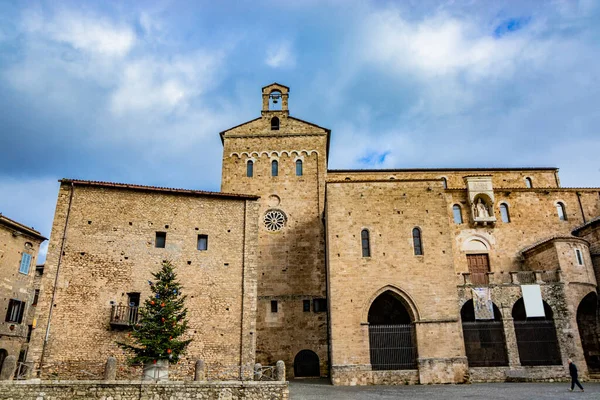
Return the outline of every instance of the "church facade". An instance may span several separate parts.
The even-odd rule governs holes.
[[[130,312],[149,291],[144,285],[150,272],[165,258],[177,265],[189,298],[193,345],[174,373],[186,377],[196,359],[206,360],[212,378],[248,377],[255,362],[268,366],[284,359],[289,377],[329,376],[334,384],[456,383],[486,380],[565,378],[567,358],[575,360],[583,374],[600,374],[600,330],[597,287],[600,270],[600,188],[561,188],[557,168],[402,169],[392,170],[329,170],[327,166],[331,130],[289,115],[289,87],[274,83],[263,88],[261,116],[220,133],[223,144],[221,193],[63,179],[48,252],[37,330],[33,333],[28,359],[42,368],[42,374],[76,374],[72,361],[89,362],[113,355],[124,361],[124,355],[115,345],[135,323]],[[76,337],[81,344],[68,346]]]

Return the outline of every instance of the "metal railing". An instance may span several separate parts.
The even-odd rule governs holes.
[[[414,325],[410,324],[401,324],[397,325],[369,325],[370,358],[371,364],[373,370],[392,370],[413,369],[417,368],[416,360],[417,354],[417,349],[415,343]]]
[[[138,321],[139,307],[126,306],[120,305],[113,305],[111,312],[110,324],[114,326],[129,326],[137,324]]]
[[[475,322],[463,322],[462,324],[466,353],[468,360],[469,366],[474,367],[508,366],[508,360],[503,325],[501,321],[477,321]]]
[[[514,320],[514,325],[521,365],[525,366],[546,365],[561,365],[561,357],[558,346],[556,330],[553,320],[529,321],[518,321]]]

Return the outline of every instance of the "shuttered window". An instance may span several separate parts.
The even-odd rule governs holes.
[[[28,274],[29,272],[31,261],[31,255],[27,253],[23,253],[22,256],[20,264],[19,272],[24,274]]]

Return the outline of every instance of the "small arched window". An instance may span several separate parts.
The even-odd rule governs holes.
[[[449,188],[448,187],[447,179],[444,177],[442,177],[442,182],[444,190],[445,189]]]
[[[370,249],[369,232],[367,229],[363,229],[361,233],[362,256],[363,257],[370,257]]]
[[[533,186],[532,187],[532,182],[531,178],[527,177],[525,179],[526,187],[528,188],[532,188]]]
[[[510,216],[509,212],[508,205],[504,203],[503,202],[500,206],[500,211],[502,222],[507,223],[511,222],[510,221]]]
[[[302,160],[298,159],[297,161],[296,159],[296,176],[302,176],[303,174],[303,164]]]
[[[558,216],[560,221],[566,221],[567,219],[566,211],[565,206],[562,202],[557,202],[556,205]]]
[[[461,207],[457,204],[456,203],[453,207],[453,213],[454,223],[457,224],[463,224],[462,213]]]
[[[253,177],[253,168],[254,162],[251,160],[247,162],[247,177]]]
[[[412,231],[413,239],[414,254],[417,255],[423,255],[422,241],[421,238],[421,232],[419,228],[415,227]]]
[[[278,162],[277,160],[274,160],[273,159],[271,167],[272,167],[271,173],[272,171],[272,176],[274,176],[274,177],[278,176]]]
[[[279,130],[280,122],[278,117],[273,117],[271,120],[271,130]]]

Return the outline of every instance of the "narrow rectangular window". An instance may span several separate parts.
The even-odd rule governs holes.
[[[156,248],[165,248],[166,244],[166,232],[156,232],[155,245]]]
[[[303,174],[303,164],[302,160],[297,160],[296,163],[296,176],[302,176]]]
[[[5,321],[8,322],[16,323],[20,324],[22,321],[25,306],[25,302],[20,301],[15,299],[10,299]]]
[[[27,342],[30,342],[31,340],[32,330],[33,332],[33,327],[32,325],[28,325]]]
[[[39,289],[35,289],[34,296],[32,304],[32,306],[37,306],[37,305],[39,298],[40,291]]]
[[[326,299],[320,298],[322,299],[314,299],[313,302],[313,310],[315,313],[322,312],[326,312],[327,310],[327,304]]]
[[[278,302],[276,300],[272,300],[271,303],[271,312],[273,313],[277,313],[278,311]]]
[[[278,175],[278,162],[277,160],[273,160],[272,163],[272,175],[273,177],[277,177]]]
[[[577,259],[578,265],[583,265],[583,259],[581,251],[578,249],[575,250]]]
[[[29,272],[31,260],[31,255],[27,253],[22,253],[22,256],[20,265],[19,272],[23,274],[28,274]]]
[[[303,300],[303,312],[310,312],[310,300]]]
[[[247,162],[247,177],[253,177],[253,165],[255,164],[251,160]]]
[[[361,237],[362,253],[362,257],[370,257],[370,247],[369,234],[368,230],[365,229],[361,231]]]
[[[208,248],[208,235],[206,235],[200,234],[202,235],[198,235],[197,244],[197,250],[204,251],[206,251]]]

